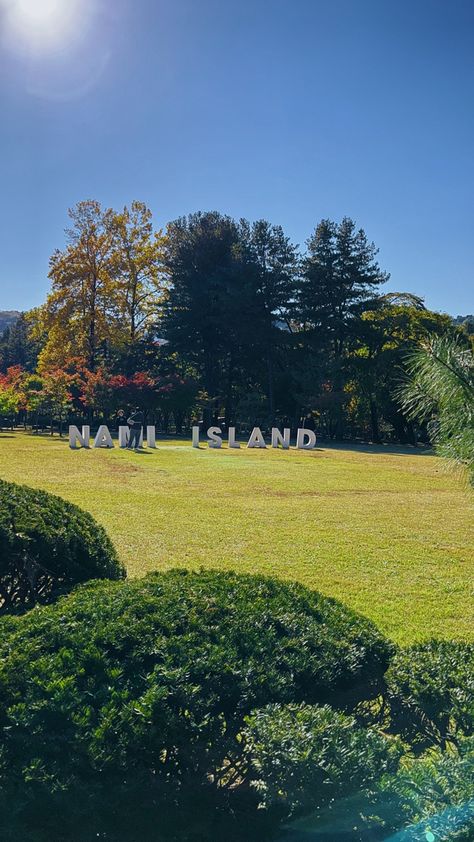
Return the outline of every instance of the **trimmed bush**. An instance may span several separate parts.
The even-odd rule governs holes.
[[[422,746],[429,742],[444,746],[447,741],[456,742],[460,735],[474,735],[474,644],[433,640],[399,651],[393,660],[386,677],[394,725],[407,739]]]
[[[352,842],[427,842],[430,838],[440,842],[472,842],[474,838],[474,738],[460,738],[457,752],[431,748],[420,757],[406,756],[395,774],[385,774],[380,781],[367,782],[366,788],[348,798],[333,802],[303,822],[305,833],[288,834],[287,842],[315,839],[327,842],[346,839]]]
[[[123,583],[89,583],[52,606],[38,608],[21,618],[9,618],[0,635],[0,734],[0,789],[6,809],[0,808],[3,823],[2,838],[88,840],[202,840],[264,839],[266,817],[248,777],[249,755],[243,735],[246,715],[269,704],[311,703],[350,707],[379,690],[392,649],[373,624],[335,601],[303,587],[259,576],[241,576],[231,573],[173,571]]]
[[[460,738],[458,752],[431,751],[416,760],[408,760],[395,776],[386,777],[381,785],[378,805],[380,812],[386,816],[386,826],[395,831],[405,824],[410,824],[405,837],[399,836],[407,842],[425,842],[430,832],[437,842],[467,842],[474,840],[474,738]]]
[[[385,774],[396,770],[402,753],[401,744],[395,740],[388,740],[374,730],[358,727],[355,719],[326,706],[321,707],[305,705],[270,705],[248,716],[245,737],[252,779],[251,784],[258,792],[261,808],[274,809],[285,818],[319,809],[332,802],[371,785]]]
[[[92,516],[74,505],[43,491],[0,481],[0,612],[20,611],[39,603],[47,603],[68,590],[74,585],[95,578],[121,579],[125,576],[124,568],[120,565],[115,550],[104,529],[96,523]]]

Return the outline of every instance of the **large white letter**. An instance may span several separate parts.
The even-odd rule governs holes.
[[[81,447],[85,448],[89,448],[90,432],[90,426],[82,426],[82,435],[78,430],[77,426],[73,425],[69,425],[69,445],[71,449],[77,449],[77,443],[79,443]]]
[[[289,449],[290,445],[290,440],[291,432],[289,428],[284,428],[283,436],[278,428],[272,428],[271,437],[271,442],[272,448],[278,448],[280,443],[283,449]]]
[[[316,435],[314,431],[302,428],[297,430],[297,449],[314,449],[316,445]],[[305,443],[305,437],[308,437],[308,441],[309,442]]]
[[[266,448],[266,444],[262,433],[259,427],[254,427],[248,441],[247,448]]]
[[[156,448],[156,430],[155,426],[147,426],[147,446],[150,448]]]
[[[98,430],[97,434],[94,441],[94,448],[99,448],[105,445],[108,448],[113,448],[114,444],[108,428],[106,425],[101,425]]]
[[[207,433],[208,439],[208,444],[210,448],[220,448],[222,445],[222,439],[219,434],[221,433],[221,427],[213,426],[208,429]]]
[[[236,442],[235,435],[235,427],[229,427],[228,430],[228,444],[229,448],[240,448],[240,443]]]
[[[124,426],[120,425],[119,428],[119,448],[126,448],[128,445],[130,429],[128,426]]]
[[[200,430],[199,426],[193,426],[192,429],[192,446],[195,448],[199,448],[199,436]]]

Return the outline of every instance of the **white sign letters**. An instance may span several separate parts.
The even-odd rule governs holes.
[[[90,426],[83,426],[81,433],[76,425],[70,425],[69,430],[69,445],[71,449],[84,448],[90,448]],[[302,450],[310,450],[316,448],[316,434],[311,430],[301,428],[297,430],[296,448]],[[276,449],[280,447],[287,451],[290,447],[290,438],[291,432],[289,428],[284,428],[283,433],[275,426],[271,431],[271,448]],[[114,448],[114,443],[108,427],[101,424],[93,441],[93,448]],[[207,445],[213,449],[220,449],[223,444],[223,434],[221,428],[217,426],[210,426],[207,431]],[[267,449],[267,445],[264,435],[259,427],[254,427],[247,441],[247,448]],[[122,449],[128,446],[130,432],[128,426],[119,426],[118,445]],[[152,426],[146,426],[146,443],[148,448],[156,448],[156,428]],[[241,445],[236,439],[236,427],[228,427],[227,444],[229,448],[239,449]],[[200,448],[200,430],[198,426],[192,426],[192,448]],[[143,446],[144,438],[142,429],[140,440],[140,447]]]

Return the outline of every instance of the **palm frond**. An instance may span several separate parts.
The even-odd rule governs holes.
[[[400,400],[406,413],[410,418],[430,422],[430,434],[438,452],[455,463],[466,466],[470,474],[471,481],[474,485],[474,354],[472,348],[467,347],[463,338],[450,336],[434,336],[428,338],[424,344],[409,355],[407,363],[408,376],[399,393]]]

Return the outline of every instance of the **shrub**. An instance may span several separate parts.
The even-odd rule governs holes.
[[[120,579],[126,574],[119,563],[115,550],[103,528],[96,523],[92,516],[72,504],[45,492],[0,481],[0,612],[23,610],[37,603],[48,603],[59,594],[71,589],[73,585],[95,578]]]
[[[426,842],[434,839],[438,842],[471,842],[474,838],[474,738],[460,738],[458,750],[443,751],[432,748],[419,757],[406,756],[395,774],[385,774],[380,781],[367,782],[367,789],[349,798],[338,800],[303,822],[306,835],[289,835],[287,840],[306,839],[316,839],[326,842],[333,842],[337,839],[349,839],[353,842],[396,842]]]
[[[420,758],[407,760],[395,776],[386,776],[379,788],[379,811],[386,814],[386,826],[394,831],[402,825],[409,825],[404,835],[398,837],[405,842],[425,842],[429,835],[439,842],[473,840],[474,834],[474,738],[460,738],[459,751],[453,752],[430,751]]]
[[[231,573],[173,571],[123,583],[89,583],[51,606],[36,609],[6,625],[0,643],[0,734],[1,792],[9,810],[1,811],[5,825],[2,838],[57,839],[60,826],[65,838],[80,842],[98,837],[109,840],[207,840],[265,838],[264,811],[257,811],[258,797],[246,779],[249,757],[243,736],[245,717],[255,709],[273,703],[339,704],[349,707],[377,690],[387,666],[392,648],[371,623],[335,601],[302,587],[259,576],[241,576]]]
[[[387,674],[387,683],[393,719],[395,727],[414,743],[421,742],[422,747],[429,741],[444,746],[447,741],[457,741],[459,735],[470,735],[474,733],[474,644],[434,640],[398,651]]]
[[[318,809],[338,798],[344,797],[369,785],[389,771],[395,771],[402,753],[400,742],[388,740],[374,730],[357,727],[356,720],[327,706],[291,705],[270,705],[248,716],[245,737],[253,785],[259,794],[261,807],[276,808],[285,817]]]

